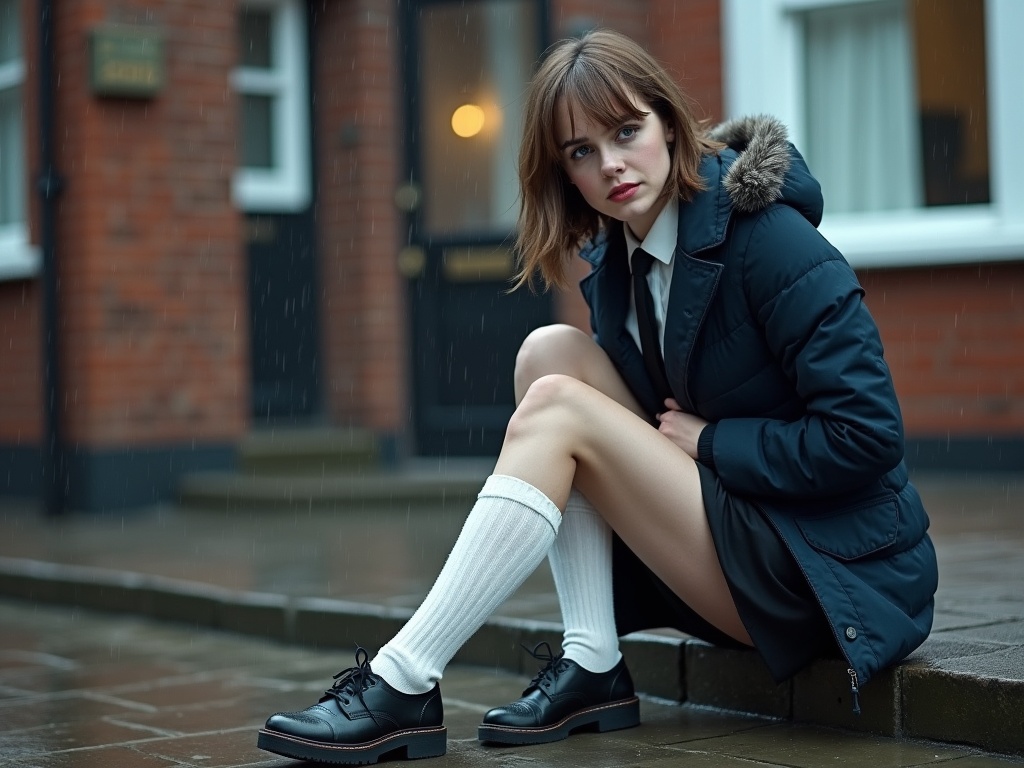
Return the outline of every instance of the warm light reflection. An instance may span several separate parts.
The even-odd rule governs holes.
[[[480,106],[473,104],[464,104],[456,109],[452,115],[451,124],[454,133],[460,137],[467,138],[477,135],[482,129],[485,121],[484,112]]]

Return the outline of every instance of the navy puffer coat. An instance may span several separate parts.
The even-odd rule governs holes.
[[[711,422],[699,439],[700,462],[716,471],[725,490],[754,502],[766,515],[796,559],[829,620],[838,645],[847,660],[854,690],[880,669],[906,656],[924,641],[932,625],[937,568],[925,510],[905,468],[902,418],[876,326],[863,301],[864,292],[846,259],[816,231],[824,207],[818,185],[777,121],[764,117],[726,123],[711,134],[729,147],[704,159],[701,170],[707,189],[680,205],[678,237],[664,343],[667,375],[680,407]],[[630,283],[622,227],[616,223],[580,253],[593,267],[581,284],[595,336],[642,405],[652,414],[663,409],[646,374],[641,354],[625,328]]]

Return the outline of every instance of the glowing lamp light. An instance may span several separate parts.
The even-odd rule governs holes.
[[[454,133],[460,137],[467,138],[475,136],[482,130],[485,120],[483,108],[474,104],[464,104],[456,109],[452,115],[451,124]]]

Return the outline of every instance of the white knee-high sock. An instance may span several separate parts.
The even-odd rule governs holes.
[[[501,604],[510,597],[543,560],[556,536],[562,517],[556,505],[534,486],[516,477],[493,475],[487,479],[439,576],[419,608],[394,638],[383,647],[371,662],[372,669],[394,687],[406,693],[419,693],[429,691],[441,677],[445,667],[457,651]]]
[[[591,672],[603,672],[612,668],[621,658],[614,615],[612,583],[612,535],[610,527],[581,493],[574,488],[567,504],[559,534],[548,555],[562,613],[564,626],[563,649],[565,656]]]

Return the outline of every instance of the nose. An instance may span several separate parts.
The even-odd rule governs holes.
[[[614,176],[620,174],[624,169],[624,164],[620,155],[612,148],[602,150],[601,167],[603,173],[608,176]]]

